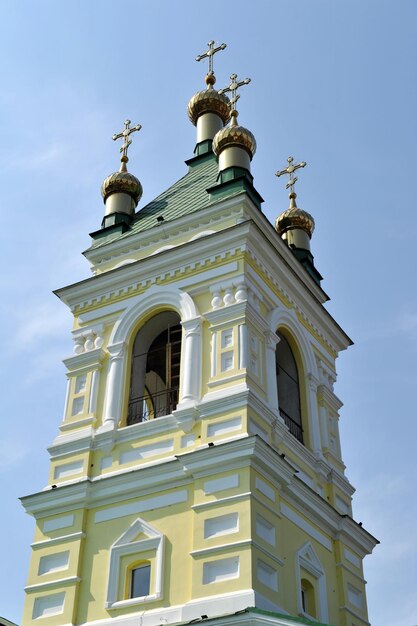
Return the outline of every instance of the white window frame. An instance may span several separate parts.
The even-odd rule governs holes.
[[[298,594],[298,602],[299,614],[310,619],[313,618],[323,622],[328,622],[328,611],[327,590],[325,572],[315,551],[311,543],[307,541],[296,554],[296,571]],[[317,616],[312,616],[303,611],[302,596],[302,586],[301,582],[302,578],[301,570],[303,569],[309,573],[316,581],[315,589],[316,593],[316,598]]]
[[[106,609],[126,607],[162,599],[163,595],[164,538],[163,535],[139,517],[112,546],[110,550],[110,560],[108,580],[107,598],[105,604]],[[125,571],[121,571],[121,561],[122,557],[130,555],[137,555],[138,559],[145,552],[155,551],[155,559],[152,561],[151,568],[156,568],[150,579],[154,580],[153,589],[151,588],[152,593],[146,596],[120,600],[118,597],[120,578],[125,576]],[[145,534],[148,538],[134,541],[134,538],[140,533]]]

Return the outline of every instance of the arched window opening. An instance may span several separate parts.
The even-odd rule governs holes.
[[[299,441],[303,444],[303,435],[300,400],[299,381],[298,370],[294,356],[290,346],[285,336],[278,331],[276,333],[280,340],[276,349],[276,371],[278,395],[279,411],[281,416],[284,420],[291,434]]]
[[[150,580],[151,566],[149,562],[145,562],[136,567],[132,568],[130,578],[130,598],[137,598],[141,597],[148,596],[150,591]]]
[[[317,617],[316,611],[315,592],[314,587],[310,581],[304,578],[301,581],[301,603],[303,612],[309,616],[313,617]]]
[[[171,312],[163,312],[155,316],[140,329],[135,338],[133,346],[130,389],[127,421],[128,425],[145,421],[169,414],[176,408],[179,397],[180,369],[182,328],[178,314]]]

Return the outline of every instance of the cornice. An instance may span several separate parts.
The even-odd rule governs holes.
[[[91,248],[82,253],[92,263],[98,266],[112,260],[116,261],[122,257],[127,256],[140,250],[145,252],[147,248],[160,243],[168,244],[176,237],[189,233],[195,233],[199,227],[206,227],[216,223],[225,218],[229,220],[233,215],[240,216],[242,212],[253,204],[244,193],[219,202],[210,204],[204,208],[173,220],[164,222],[163,230],[157,225],[150,229],[121,238],[95,248]]]

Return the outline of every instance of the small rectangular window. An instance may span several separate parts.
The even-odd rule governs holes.
[[[150,585],[150,564],[145,564],[140,566],[133,569],[131,573],[131,590],[130,597],[133,598],[141,597],[149,595]]]
[[[75,384],[75,394],[78,394],[84,392],[86,388],[86,383],[87,379],[86,375],[80,375],[82,376],[77,376]]]

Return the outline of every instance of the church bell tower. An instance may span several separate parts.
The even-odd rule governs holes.
[[[191,98],[187,112],[198,136],[185,176],[141,208],[142,184],[127,168],[129,147],[139,126],[128,121],[113,139],[122,140],[120,168],[103,181],[104,218],[85,254],[94,275],[55,292],[73,314],[73,354],[64,359],[68,384],[63,420],[49,449],[51,464],[47,487],[22,499],[25,510],[37,520],[27,587],[23,625],[154,626],[205,621],[215,626],[321,624],[336,626],[366,626],[368,621],[362,562],[378,541],[351,517],[353,488],[346,477],[338,432],[340,401],[334,392],[336,356],[352,343],[325,308],[326,295],[310,248],[315,219],[296,205],[295,173],[306,165],[291,158],[277,176],[288,175],[290,207],[280,213],[274,228],[261,211],[263,199],[255,187],[250,165],[256,150],[255,136],[238,122],[239,90],[251,81],[232,74],[227,88],[215,90],[214,55],[227,47],[211,42],[197,60],[209,60],[206,87]]]

